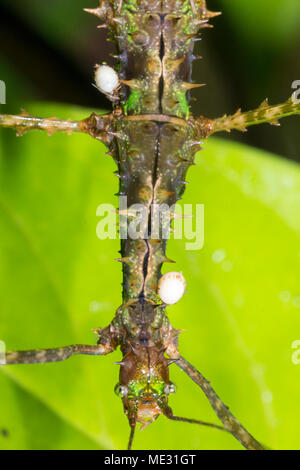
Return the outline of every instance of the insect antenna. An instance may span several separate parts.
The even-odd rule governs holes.
[[[129,440],[127,450],[131,450],[134,437],[136,425],[136,423],[135,423],[131,425],[131,428]]]

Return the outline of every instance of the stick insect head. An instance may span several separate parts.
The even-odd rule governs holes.
[[[136,424],[141,423],[141,429],[143,429],[156,420],[161,413],[165,414],[164,408],[168,408],[168,395],[175,392],[175,385],[169,381],[168,363],[163,351],[154,346],[150,347],[134,346],[125,355],[121,363],[120,376],[120,382],[115,386],[115,391],[122,399],[125,413],[128,417],[131,432],[129,444],[130,449]]]

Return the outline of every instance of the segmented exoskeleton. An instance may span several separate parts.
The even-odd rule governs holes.
[[[117,45],[119,64],[119,85],[110,90],[106,83],[96,81],[99,88],[111,98],[114,108],[111,114],[103,116],[94,114],[81,121],[60,121],[56,119],[38,119],[25,114],[18,116],[0,115],[0,126],[15,128],[19,134],[32,129],[46,130],[50,134],[57,131],[86,133],[106,144],[117,165],[120,179],[120,196],[127,196],[127,207],[139,203],[144,206],[147,214],[143,235],[137,239],[130,236],[122,240],[120,261],[123,266],[123,301],[110,325],[103,329],[96,330],[99,337],[96,346],[74,345],[56,349],[10,352],[6,353],[5,364],[40,363],[62,361],[75,354],[102,355],[110,353],[120,346],[123,356],[120,366],[120,378],[116,390],[122,398],[131,429],[128,448],[131,448],[136,424],[148,425],[162,413],[170,419],[211,426],[231,433],[247,449],[263,450],[263,446],[241,425],[217,395],[207,380],[181,356],[178,350],[179,331],[172,327],[166,315],[166,305],[159,300],[157,292],[163,263],[170,261],[166,255],[166,239],[161,236],[164,220],[160,220],[159,234],[153,232],[151,207],[165,204],[171,208],[184,193],[186,172],[193,163],[195,154],[201,147],[201,142],[216,132],[234,129],[245,131],[248,126],[264,122],[277,123],[278,119],[291,114],[300,114],[300,105],[293,102],[292,98],[282,105],[270,107],[265,100],[258,109],[213,120],[191,116],[186,93],[200,85],[190,82],[194,43],[202,29],[209,27],[209,20],[219,14],[207,10],[205,0],[103,0],[98,8],[88,11],[101,19],[114,37]],[[219,426],[201,421],[174,416],[168,404],[168,395],[174,390],[169,378],[169,363],[176,363],[203,390],[223,425]],[[125,226],[131,217],[129,210],[120,210],[120,216],[125,217]]]

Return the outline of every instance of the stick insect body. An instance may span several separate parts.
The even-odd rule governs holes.
[[[120,195],[127,196],[128,206],[138,203],[145,207],[147,216],[143,236],[137,239],[130,237],[122,240],[120,261],[123,267],[123,304],[119,307],[113,320],[106,328],[96,330],[98,337],[97,345],[73,345],[56,349],[6,352],[5,364],[27,364],[63,361],[74,355],[107,355],[119,347],[124,357],[120,363],[120,376],[115,391],[122,399],[130,427],[129,450],[131,448],[137,423],[144,427],[156,420],[160,414],[172,420],[210,426],[232,434],[248,450],[261,450],[265,449],[229,411],[208,382],[193,366],[182,357],[178,349],[179,331],[172,327],[166,314],[166,305],[159,300],[157,292],[163,263],[170,261],[166,254],[166,240],[152,233],[151,206],[165,204],[172,208],[184,193],[186,172],[194,162],[194,156],[203,141],[216,132],[236,130],[245,131],[248,126],[265,122],[276,124],[281,117],[300,113],[300,106],[290,98],[286,103],[271,107],[265,100],[257,110],[222,117],[214,120],[191,116],[186,94],[192,89],[201,85],[190,82],[194,43],[202,30],[211,26],[208,21],[220,13],[207,10],[205,0],[119,0],[102,0],[97,8],[87,11],[98,17],[114,36],[118,51],[119,85],[112,91],[105,82],[102,87],[113,103],[113,111],[106,115],[93,115],[81,121],[62,121],[55,119],[42,119],[26,115],[0,115],[0,126],[15,128],[20,135],[31,129],[44,130],[51,134],[57,131],[86,133],[106,144],[117,165],[120,179]],[[175,390],[169,378],[169,366],[174,362],[202,389],[221,422],[220,426],[202,421],[175,416],[168,403],[168,395]],[[131,214],[119,212],[127,224]],[[98,70],[97,77],[103,77]],[[164,223],[160,220],[160,230]]]

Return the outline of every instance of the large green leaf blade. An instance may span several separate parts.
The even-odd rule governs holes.
[[[188,330],[181,335],[180,351],[211,380],[217,391],[241,421],[259,439],[274,448],[297,447],[299,370],[291,361],[291,343],[296,340],[299,314],[299,192],[300,173],[299,167],[259,151],[213,139],[199,156],[199,165],[191,170],[188,176],[190,182],[184,202],[205,204],[205,247],[199,252],[185,251],[185,240],[171,241],[168,254],[177,260],[176,270],[182,270],[188,282],[188,292],[176,306],[167,310],[174,326]],[[98,240],[96,236],[96,208],[102,202],[116,205],[117,179],[112,175],[116,165],[104,153],[106,147],[86,136],[46,135],[36,132],[17,140],[11,131],[1,131],[0,180],[0,336],[10,350],[60,346],[77,342],[93,344],[96,340],[90,328],[107,325],[121,301],[121,266],[113,262],[119,248],[118,240]],[[120,351],[106,357],[76,357],[63,363],[1,368],[1,380],[5,381],[0,402],[0,428],[9,430],[9,438],[0,437],[0,448],[40,448],[42,444],[36,437],[36,421],[41,415],[41,427],[49,428],[55,435],[54,416],[63,432],[49,438],[48,448],[70,448],[72,441],[77,448],[125,448],[128,435],[128,424],[119,398],[114,395],[113,388],[118,379],[118,368],[112,364],[120,358]],[[135,448],[162,449],[241,448],[232,437],[213,430],[166,421],[163,417],[136,437]],[[180,388],[171,401],[174,413],[217,422],[203,394],[174,364],[170,375]],[[74,118],[85,117],[90,111],[60,106],[40,105],[27,109],[32,113]],[[28,421],[26,441],[12,431],[25,425],[15,408],[24,408],[35,416],[34,424]],[[15,386],[23,390],[17,396],[8,388]],[[40,413],[41,402],[48,412]]]

